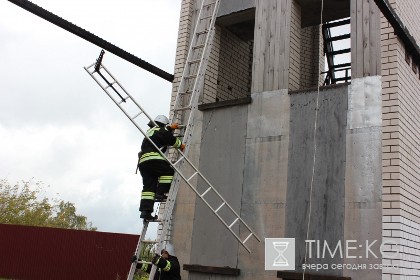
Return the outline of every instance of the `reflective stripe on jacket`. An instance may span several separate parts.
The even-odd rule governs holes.
[[[161,151],[165,154],[167,146],[172,146],[175,148],[179,148],[182,144],[181,140],[173,135],[171,129],[167,127],[160,127],[156,126],[149,129],[146,134]],[[162,160],[166,159],[160,154],[152,143],[146,138],[142,141],[141,151],[139,154],[139,163],[149,160],[156,160],[154,159]]]

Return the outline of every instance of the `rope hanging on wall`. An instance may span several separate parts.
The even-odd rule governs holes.
[[[312,199],[313,187],[315,171],[317,144],[316,140],[317,132],[318,115],[319,107],[320,84],[318,80],[317,90],[316,105],[315,109],[314,132],[313,136],[314,144],[313,162],[311,180],[310,186],[309,205],[308,220],[306,236],[306,240],[309,240],[309,233],[311,220],[312,208]],[[319,37],[323,29],[322,28],[323,18],[324,0],[321,0],[321,12],[320,16]],[[304,262],[305,266],[303,269],[303,280],[305,280],[305,275],[307,260],[308,246],[305,241],[305,255]],[[320,71],[321,67],[320,62],[323,60],[319,59],[319,75],[321,75]],[[319,50],[322,51],[322,47],[319,47]],[[319,40],[319,44],[321,44],[321,40]]]

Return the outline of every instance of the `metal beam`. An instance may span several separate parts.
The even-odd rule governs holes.
[[[75,25],[40,7],[27,0],[7,0],[10,2],[42,18],[74,34],[100,47],[133,64],[170,82],[173,82],[175,76],[159,68],[131,54],[120,48],[85,30]]]

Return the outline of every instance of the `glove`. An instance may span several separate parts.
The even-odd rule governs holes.
[[[178,123],[173,123],[175,124],[171,124],[170,127],[170,128],[174,130],[175,129],[179,128],[179,127]]]
[[[151,262],[156,265],[158,264],[159,260],[161,257],[161,256],[157,254],[156,253],[154,257],[153,257]]]
[[[183,153],[184,152],[186,144],[185,146],[185,144],[181,144],[180,149]]]
[[[133,256],[132,257],[131,261],[132,263],[137,261],[137,256],[135,255]],[[140,259],[140,261],[141,261],[141,260]]]

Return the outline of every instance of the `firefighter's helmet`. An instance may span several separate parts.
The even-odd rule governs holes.
[[[168,125],[169,123],[169,121],[167,117],[163,115],[158,115],[154,120],[155,122],[160,123],[164,125]]]

